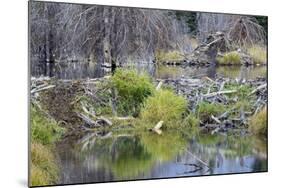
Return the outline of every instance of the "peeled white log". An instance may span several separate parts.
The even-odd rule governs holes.
[[[217,118],[212,115],[211,114],[211,118],[216,122],[219,124],[222,122]]]
[[[55,87],[55,85],[51,85],[41,88],[37,89],[39,88],[36,88],[32,90],[31,89],[31,94],[41,91],[49,89]]]
[[[153,131],[157,133],[157,134],[161,134],[163,132],[159,129],[162,127],[163,123],[165,122],[161,120],[161,122],[160,120],[152,130]]]
[[[203,97],[212,97],[222,94],[226,94],[235,93],[238,91],[236,90],[227,90],[225,91],[220,91],[207,94],[203,95]]]
[[[251,95],[262,89],[267,87],[267,83],[259,86],[250,93],[249,95]]]
[[[162,79],[158,84],[156,88],[156,90],[159,90],[161,87],[163,83]]]
[[[81,113],[77,113],[80,118],[87,124],[92,127],[99,127],[101,126],[97,124],[97,123],[87,116]]]
[[[122,120],[126,121],[127,120],[132,120],[136,118],[132,117],[128,116],[129,117],[111,117],[108,119],[117,120]]]

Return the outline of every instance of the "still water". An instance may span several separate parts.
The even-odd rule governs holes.
[[[58,146],[59,155],[61,159],[62,172],[61,183],[101,182],[110,181],[156,178],[187,176],[193,176],[232,173],[253,172],[267,171],[267,141],[259,138],[248,136],[243,137],[231,136],[196,134],[189,135],[176,131],[165,131],[162,135],[158,135],[148,132],[142,132],[138,133],[132,132],[114,132],[102,133],[102,136],[96,136],[96,133],[90,133],[77,140],[67,141]]]
[[[207,76],[211,78],[215,78],[217,76],[232,78],[243,79],[249,80],[250,79],[254,79],[258,77],[266,77],[266,66],[220,66],[198,67],[188,67],[184,68],[175,66],[171,67],[172,66],[158,66],[156,69],[155,73],[155,77],[164,79],[171,78],[176,79],[181,77],[185,77],[200,78],[204,76]]]
[[[234,78],[243,79],[253,79],[260,76],[265,77],[266,75],[266,66],[220,66],[198,67],[189,67],[183,68],[179,66],[170,66],[158,65],[150,63],[139,63],[141,64],[127,65],[126,67],[132,68],[136,69],[140,71],[145,71],[149,73],[153,77],[165,79],[170,78],[176,79],[182,77],[194,78],[199,78],[205,76],[212,78],[219,76]],[[98,64],[95,64],[87,62],[69,62],[67,63],[58,63],[54,68],[49,67],[47,72],[53,76],[60,79],[75,79],[92,78],[105,76],[106,74],[110,74],[111,69],[102,67]],[[36,76],[40,76],[42,73],[41,66],[37,66],[40,68],[34,68],[33,75]]]

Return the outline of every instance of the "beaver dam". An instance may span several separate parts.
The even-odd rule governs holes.
[[[267,155],[267,110],[268,96],[267,73],[267,17],[161,10],[90,5],[67,4],[31,1],[30,6],[30,73],[30,136],[31,140],[30,185],[34,186],[99,182],[222,174],[266,172],[268,168]]]

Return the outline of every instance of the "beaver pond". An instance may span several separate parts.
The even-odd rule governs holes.
[[[57,144],[56,148],[60,161],[60,184],[113,181],[173,177],[236,173],[257,172],[267,171],[267,140],[263,137],[254,136],[244,133],[243,130],[238,134],[217,133],[205,134],[198,131],[191,132],[167,130],[160,135],[156,135],[152,132],[142,131],[136,131],[132,129],[97,131],[88,131],[81,134],[65,138]],[[248,67],[239,66],[203,67],[191,67],[183,68],[175,66],[170,67],[168,66],[153,67],[144,65],[138,68],[138,70],[146,69],[154,78],[163,79],[200,78],[206,76],[213,78],[219,75],[226,77],[244,79],[253,79],[266,76],[266,66]],[[72,77],[78,78],[80,76],[73,71]],[[90,72],[94,70],[84,70]],[[98,77],[103,74],[98,73]],[[64,75],[70,75],[69,72]]]
[[[119,133],[115,133],[109,132],[97,137],[95,133],[89,133],[81,138],[76,140],[69,140],[57,146],[57,150],[61,160],[61,182],[66,184],[84,182],[98,182],[123,180],[144,179],[172,177],[236,173],[267,171],[267,141],[256,137],[243,137],[216,135],[199,134],[194,136],[189,136],[182,133],[183,132],[168,131],[159,136],[152,133],[137,133],[133,132]]]

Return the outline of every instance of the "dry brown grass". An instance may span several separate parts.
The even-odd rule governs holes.
[[[249,55],[253,58],[253,62],[256,64],[266,64],[267,62],[267,53],[266,48],[258,45],[253,45],[252,47],[248,48],[248,51]]]
[[[49,185],[57,182],[58,178],[58,166],[56,163],[55,157],[52,152],[48,147],[41,144],[37,142],[32,142],[31,147],[31,174],[30,181],[32,186],[36,186]]]

